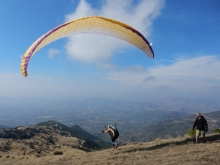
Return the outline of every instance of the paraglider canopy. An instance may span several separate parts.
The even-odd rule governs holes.
[[[21,71],[22,73],[26,78],[27,74],[27,69],[29,61],[34,54],[43,47],[52,42],[58,39],[65,37],[69,35],[83,33],[92,33],[112,36],[126,41],[132,44],[140,49],[147,55],[151,58],[154,58],[154,53],[150,43],[147,40],[141,33],[132,27],[121,22],[107,18],[103,17],[95,16],[89,16],[91,17],[86,17],[71,21],[60,25],[54,28],[43,35],[39,38],[30,46],[22,57],[21,66]]]

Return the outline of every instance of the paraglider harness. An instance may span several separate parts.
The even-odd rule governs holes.
[[[119,137],[119,133],[116,127],[116,123],[115,122],[115,127],[111,125],[107,126],[109,127],[103,126],[107,129],[109,129],[109,132],[108,132],[111,138],[111,145],[112,143],[114,147],[115,143],[115,142],[118,137]]]
[[[114,127],[110,125],[109,127],[108,125],[108,129],[112,130],[109,132],[111,137],[112,142],[116,142],[114,141],[119,137],[119,133],[116,127]]]

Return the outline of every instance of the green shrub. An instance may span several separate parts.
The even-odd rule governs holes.
[[[216,134],[216,133],[220,133],[220,129],[216,128],[214,130],[213,128],[213,133]]]
[[[188,136],[195,136],[196,130],[197,129],[194,129],[190,128],[190,129],[187,133]]]

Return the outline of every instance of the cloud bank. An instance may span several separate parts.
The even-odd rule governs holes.
[[[127,69],[119,72],[113,72],[109,73],[109,79],[117,81],[119,84],[128,85],[132,87],[137,91],[141,93],[141,89],[146,92],[146,91],[150,92],[152,96],[156,97],[161,96],[174,96],[197,97],[204,97],[209,98],[220,99],[219,93],[220,91],[220,73],[218,72],[220,69],[220,61],[218,56],[204,55],[204,56],[189,58],[179,58],[174,61],[172,65],[158,65],[147,69],[138,67],[139,68],[132,68],[133,72]]]

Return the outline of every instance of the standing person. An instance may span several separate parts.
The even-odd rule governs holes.
[[[118,147],[118,142],[117,144],[116,140],[119,136],[119,133],[117,129],[111,125],[109,125],[105,131],[101,131],[104,133],[109,133],[109,134],[111,138],[111,142],[110,142],[113,146],[114,147],[113,150],[116,150]]]
[[[196,129],[196,142],[197,144],[199,139],[200,133],[203,137],[203,142],[205,143],[206,141],[205,136],[205,132],[209,131],[208,130],[208,125],[206,119],[202,116],[200,112],[197,112],[196,115],[196,119],[193,126],[193,131],[195,127]]]

